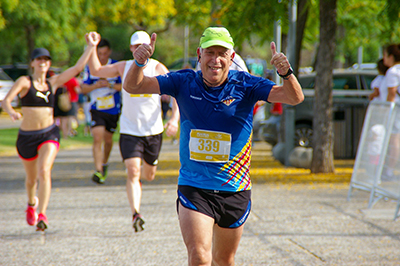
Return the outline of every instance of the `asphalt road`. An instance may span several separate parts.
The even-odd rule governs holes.
[[[186,251],[181,236],[175,207],[176,191],[177,146],[164,142],[160,159],[164,164],[153,183],[143,182],[142,212],[146,221],[146,229],[140,233],[134,233],[131,224],[131,215],[125,191],[125,171],[119,155],[118,146],[114,148],[111,156],[110,175],[104,186],[96,185],[90,179],[93,168],[90,148],[59,151],[52,173],[53,185],[48,212],[49,228],[45,233],[37,232],[25,223],[26,194],[24,188],[24,171],[18,156],[0,157],[0,265],[187,265]],[[269,164],[265,164],[265,171],[272,163],[275,170],[262,172],[255,180],[252,192],[252,212],[245,226],[244,233],[236,257],[236,265],[400,265],[400,223],[393,220],[396,204],[392,201],[380,201],[371,209],[367,209],[368,193],[357,190],[350,201],[346,200],[349,185],[347,181],[335,182],[324,181],[310,182],[307,174],[297,176],[298,182],[283,179],[278,182],[274,177],[278,173],[294,171],[274,163],[268,152],[261,150]],[[265,146],[256,144],[254,154]],[[264,167],[258,162],[259,170]],[[300,182],[303,177],[306,181]]]

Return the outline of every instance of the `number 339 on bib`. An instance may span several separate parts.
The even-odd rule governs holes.
[[[193,129],[190,134],[189,148],[190,152],[190,159],[193,160],[203,162],[227,162],[229,159],[230,150],[231,146],[231,135],[228,133],[214,131],[210,131]]]

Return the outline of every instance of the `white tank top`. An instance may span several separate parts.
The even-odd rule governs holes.
[[[120,118],[120,134],[127,134],[135,136],[150,136],[159,134],[163,132],[163,123],[161,113],[161,96],[158,94],[130,94],[123,89],[122,90],[122,110]],[[156,66],[159,62],[153,59],[150,59],[147,65],[143,70],[145,76],[156,76]],[[134,60],[130,60],[126,62],[122,82],[124,82],[126,75]]]

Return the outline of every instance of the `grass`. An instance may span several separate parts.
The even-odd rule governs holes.
[[[0,156],[10,156],[17,155],[16,146],[16,142],[18,134],[18,128],[14,128],[10,129],[0,129]],[[93,144],[93,140],[91,136],[84,136],[83,131],[83,125],[80,125],[77,129],[78,135],[72,138],[65,139],[61,137],[60,144],[60,149],[72,149],[80,147],[89,147]],[[119,130],[113,136],[113,141],[118,143],[119,137]],[[60,132],[61,136],[63,134]]]
[[[19,128],[14,128],[10,129],[0,129],[0,156],[12,156],[17,155],[16,144],[18,133]],[[94,139],[90,136],[84,136],[83,131],[84,133],[84,126],[80,124],[77,129],[78,135],[72,138],[65,139],[61,137],[60,144],[60,150],[65,149],[70,149],[86,147],[91,147]],[[113,139],[114,143],[118,145],[119,139],[119,125],[113,135]],[[163,138],[164,142],[169,140],[172,138],[166,136],[164,132]],[[60,133],[62,135],[61,130]]]

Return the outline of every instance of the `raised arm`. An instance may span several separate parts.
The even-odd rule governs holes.
[[[304,95],[301,87],[297,79],[294,74],[291,74],[283,79],[283,85],[281,86],[274,85],[269,95],[268,100],[270,102],[279,102],[294,105],[301,103],[304,99]],[[283,53],[277,53],[275,43],[271,41],[271,49],[272,55],[271,64],[274,65],[280,75],[285,75],[291,71],[290,64],[286,57]]]
[[[62,72],[61,74],[52,76],[49,80],[54,90],[55,90],[62,85],[80,73],[84,68],[87,63],[89,58],[94,50],[95,50],[95,46],[94,44],[97,40],[96,41],[97,36],[94,32],[90,32],[85,35],[88,44],[84,52],[79,59],[75,65]]]
[[[138,47],[135,51],[133,55],[135,59],[126,76],[123,84],[123,88],[129,93],[136,94],[148,93],[159,94],[160,90],[158,82],[155,77],[147,77],[143,75],[143,68],[147,63],[149,59],[152,55],[154,51],[156,39],[156,35],[154,32],[151,37],[151,44],[143,44]]]
[[[123,61],[113,64],[102,65],[98,57],[97,51],[97,46],[100,42],[101,38],[100,34],[96,33],[97,36],[96,40],[98,41],[93,44],[96,46],[90,58],[88,63],[90,72],[93,75],[97,77],[106,78],[110,78],[120,76],[124,75],[123,74],[123,70],[125,66],[125,61]],[[120,70],[120,69],[122,69],[122,74]],[[123,65],[122,67],[119,65]]]

